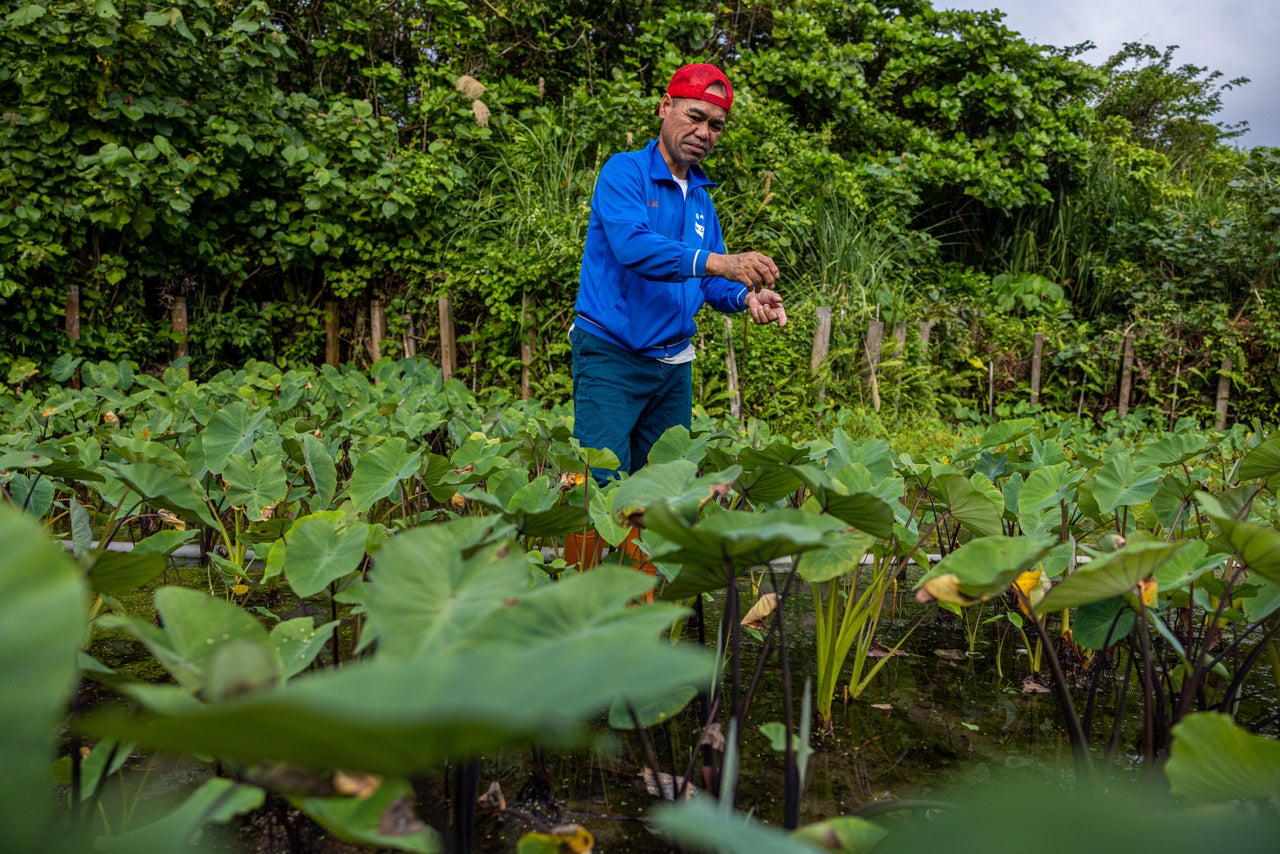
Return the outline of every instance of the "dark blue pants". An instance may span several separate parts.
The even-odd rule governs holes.
[[[576,327],[571,334],[573,373],[574,435],[583,447],[612,450],[620,461],[620,470],[633,473],[645,464],[652,445],[667,429],[678,425],[690,428],[692,409],[692,363],[670,365],[648,357],[639,356]],[[615,472],[592,470],[596,480],[602,483]]]

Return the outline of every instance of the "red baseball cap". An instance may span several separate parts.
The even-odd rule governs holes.
[[[665,92],[673,98],[685,98],[701,100],[724,108],[727,113],[731,108],[733,97],[733,89],[724,73],[716,66],[704,63],[684,65],[675,72]],[[726,95],[706,91],[714,83],[722,84]]]

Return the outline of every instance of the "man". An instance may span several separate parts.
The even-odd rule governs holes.
[[[645,464],[651,446],[670,426],[691,425],[694,316],[705,302],[721,312],[749,311],[755,323],[787,323],[781,297],[770,288],[780,275],[772,258],[754,251],[727,255],[719,221],[708,191],[713,185],[697,165],[712,152],[724,129],[733,103],[733,90],[725,74],[710,64],[691,64],[676,71],[655,112],[661,119],[660,135],[642,150],[617,154],[607,160],[596,183],[582,261],[572,340],[575,435],[583,447],[606,448],[618,455],[620,470],[633,473]],[[614,472],[597,472],[601,482]]]

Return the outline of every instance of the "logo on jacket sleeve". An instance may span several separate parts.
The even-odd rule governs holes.
[[[695,222],[694,227],[697,234],[700,239],[704,238],[705,234],[705,230],[704,215],[701,213],[695,213]]]

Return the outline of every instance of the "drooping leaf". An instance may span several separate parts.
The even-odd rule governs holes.
[[[1071,622],[1072,639],[1080,646],[1089,649],[1099,650],[1118,643],[1128,636],[1136,620],[1136,614],[1119,595],[1084,605],[1076,610]]]
[[[1230,716],[1211,712],[1199,712],[1187,716],[1173,728],[1173,744],[1165,770],[1172,792],[1194,803],[1218,802],[1246,798],[1269,801],[1280,791],[1280,742],[1250,733],[1234,724]]]
[[[673,806],[664,804],[657,807],[651,812],[653,822],[666,834],[682,846],[699,850],[741,852],[769,852],[773,854],[814,854],[819,850],[810,843],[776,828],[758,822],[738,813],[720,809],[705,798],[696,798]]]
[[[875,537],[870,534],[859,532],[854,533],[838,532],[831,536],[831,541],[826,548],[806,553],[800,561],[798,567],[798,572],[801,578],[812,585],[832,580],[855,570],[863,559],[867,552],[875,544]]]
[[[60,547],[52,543],[40,526],[0,501],[0,606],[0,684],[4,684],[4,700],[0,704],[0,751],[5,765],[0,781],[0,847],[14,851],[41,851],[53,805],[53,791],[49,784],[48,770],[58,745],[58,728],[77,683],[76,655],[86,631],[86,590],[79,570]]]
[[[997,536],[1003,533],[1001,506],[975,488],[966,477],[958,474],[943,474],[936,478],[930,488],[930,492],[945,502],[951,516],[979,537]]]
[[[134,552],[107,551],[98,553],[89,571],[88,578],[91,588],[97,593],[119,594],[130,591],[150,582],[164,572],[168,562],[162,554],[151,552]]]
[[[1149,542],[1131,543],[1123,548],[1105,554],[1090,563],[1079,566],[1075,572],[1053,587],[1036,609],[1041,614],[1097,602],[1132,591],[1140,581],[1152,575],[1179,551],[1187,546],[1187,541],[1176,541],[1171,543]]]
[[[299,435],[303,451],[307,471],[316,492],[315,506],[309,508],[313,511],[327,509],[336,491],[337,479],[335,462],[327,447],[313,434],[308,432]]]
[[[189,848],[200,839],[202,827],[212,823],[226,823],[239,814],[250,812],[262,806],[266,794],[258,787],[223,778],[215,778],[207,781],[176,809],[161,819],[132,831],[116,836],[98,837],[95,846],[96,850],[152,854]]]
[[[219,528],[218,521],[214,518],[196,481],[188,476],[181,476],[152,462],[108,464],[109,468],[125,483],[150,504],[168,510],[189,521],[203,523],[212,528]]]
[[[348,796],[320,797],[289,797],[290,802],[339,839],[349,843],[380,849],[389,848],[421,854],[434,854],[445,851],[440,835],[416,816],[414,809],[416,800],[412,785],[403,778],[383,779],[375,791],[366,797]]]
[[[1261,479],[1274,490],[1280,482],[1280,436],[1274,436],[1248,452],[1240,461],[1236,474],[1242,482]]]
[[[1005,592],[1017,577],[1043,560],[1053,547],[1054,541],[1050,538],[992,536],[973,540],[948,554],[921,577],[915,588],[931,598],[960,605],[966,605],[989,599]]]

